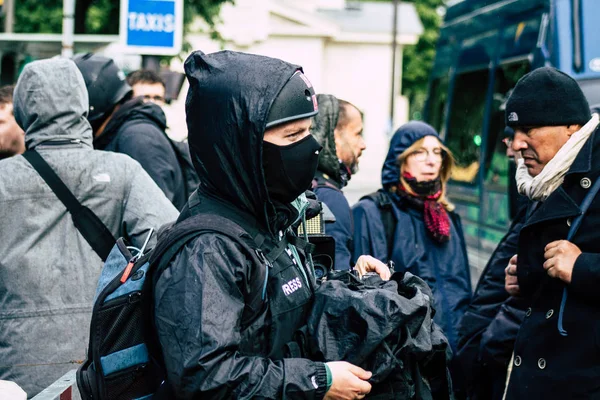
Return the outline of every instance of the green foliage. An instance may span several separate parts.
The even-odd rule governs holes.
[[[409,118],[414,119],[420,119],[424,108],[428,89],[429,75],[434,63],[436,43],[439,35],[439,30],[442,23],[442,19],[438,13],[438,8],[444,5],[444,0],[415,0],[414,2],[418,13],[424,28],[424,32],[415,46],[407,46],[404,50],[403,75],[403,92],[408,98],[410,106],[410,113]]]
[[[85,22],[85,27],[82,33],[95,34],[111,34],[118,35],[119,31],[120,5],[118,0],[92,0],[87,11],[87,15],[84,14]]]
[[[410,106],[409,118],[414,119],[421,119],[427,95],[429,76],[435,57],[435,49],[440,27],[442,23],[442,18],[438,13],[438,9],[444,6],[446,0],[404,0],[404,2],[409,2],[414,4],[423,25],[424,31],[417,44],[413,46],[405,46],[403,54],[403,94],[408,98]],[[360,0],[363,1],[381,1],[390,2],[393,0]]]
[[[60,33],[62,29],[62,0],[46,0],[42,2],[38,0],[18,0],[15,5],[15,20],[14,31],[18,33]]]
[[[219,21],[219,15],[221,7],[224,3],[234,3],[234,0],[185,0],[184,5],[184,38],[185,38],[190,31],[190,29],[196,16],[200,16],[208,25],[211,38],[218,40],[222,39],[217,30],[216,29],[216,25]],[[188,54],[192,50],[190,43],[184,39],[182,52],[184,54]]]
[[[62,14],[63,0],[17,0],[15,10],[15,22],[14,31],[21,33],[62,33]],[[119,34],[119,20],[120,4],[119,0],[77,0],[76,10],[75,33],[98,34]],[[184,33],[188,32],[189,27],[196,16],[204,18],[213,33],[214,31],[221,5],[226,2],[232,2],[232,0],[184,0]]]

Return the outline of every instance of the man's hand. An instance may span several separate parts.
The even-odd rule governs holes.
[[[340,400],[363,399],[371,390],[371,385],[366,381],[372,377],[372,373],[347,362],[329,362],[327,363],[332,375],[332,385],[326,394],[324,399],[329,400]]]
[[[520,291],[517,276],[517,255],[514,255],[509,261],[509,263],[505,270],[505,290],[512,296],[516,296],[520,295]]]
[[[560,240],[549,243],[545,248],[544,258],[546,259],[543,266],[549,276],[553,278],[557,278],[568,284],[571,282],[573,268],[577,258],[582,252],[577,246],[570,242],[565,240]]]
[[[389,280],[391,276],[391,272],[387,265],[378,260],[373,257],[365,255],[361,255],[358,259],[354,269],[358,271],[360,277],[361,276],[368,272],[375,272],[384,280]]]

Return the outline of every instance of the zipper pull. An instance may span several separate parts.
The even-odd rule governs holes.
[[[121,283],[125,283],[129,277],[131,273],[133,267],[136,261],[144,255],[144,252],[153,233],[154,228],[150,228],[148,234],[144,243],[142,247],[139,251],[139,253],[132,257],[126,267],[120,280]]]
[[[136,257],[133,257],[129,262],[126,267],[120,280],[121,283],[125,283],[129,277],[136,260]]]

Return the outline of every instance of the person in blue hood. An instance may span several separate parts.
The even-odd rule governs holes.
[[[393,261],[396,271],[408,271],[424,279],[432,289],[436,313],[434,321],[441,326],[454,352],[456,348],[458,324],[469,303],[471,296],[471,282],[464,238],[459,216],[453,212],[454,207],[446,197],[447,182],[450,176],[453,164],[453,156],[441,142],[438,133],[430,126],[422,122],[412,121],[399,128],[391,139],[390,148],[382,169],[382,189],[375,193],[364,197],[353,207],[355,256],[366,254],[386,262]]]

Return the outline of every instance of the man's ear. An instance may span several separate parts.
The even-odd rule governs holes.
[[[335,128],[334,129],[334,138],[336,141],[340,138],[343,133],[343,131],[339,128],[341,127],[337,127]]]
[[[573,134],[581,129],[583,127],[580,125],[569,125],[568,127],[567,125],[568,135],[569,137]]]

